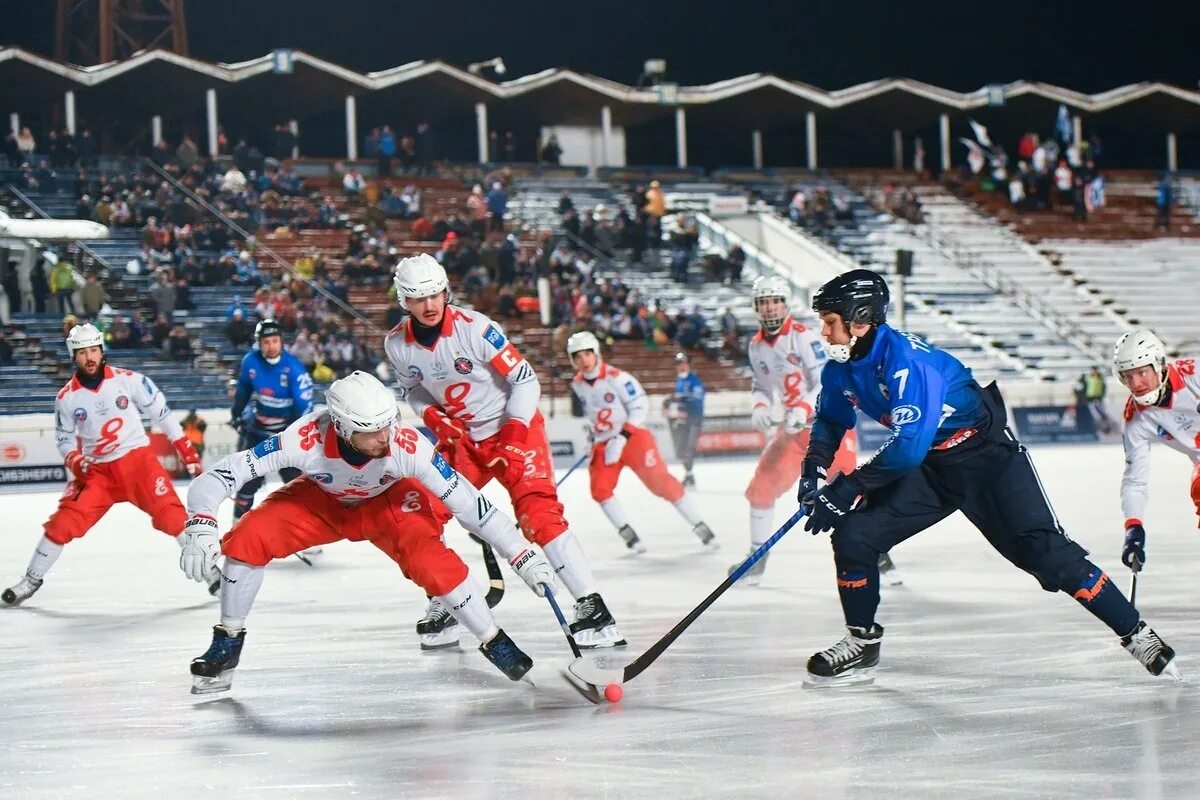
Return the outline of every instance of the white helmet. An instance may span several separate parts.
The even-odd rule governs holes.
[[[73,359],[77,350],[94,346],[98,346],[104,349],[104,336],[95,325],[88,323],[72,326],[66,339],[66,343],[69,353]]]
[[[394,284],[397,290],[398,297],[403,305],[403,298],[423,298],[449,291],[449,282],[445,270],[435,258],[424,253],[415,256],[407,257],[399,261],[395,271]]]
[[[1113,355],[1113,368],[1118,379],[1124,384],[1124,372],[1148,365],[1154,365],[1160,377],[1159,385],[1152,391],[1142,395],[1134,395],[1133,400],[1142,405],[1151,405],[1159,401],[1166,384],[1165,376],[1166,354],[1165,346],[1153,332],[1147,329],[1141,329],[1123,334],[1116,343]]]
[[[763,275],[756,278],[752,286],[752,300],[757,316],[762,327],[767,334],[774,334],[781,328],[789,313],[787,306],[790,299],[790,286],[783,277],[776,275]],[[760,308],[760,300],[768,298],[781,298],[784,303],[784,312],[766,316]]]
[[[570,336],[566,345],[568,356],[573,356],[575,353],[590,350],[595,352],[597,356],[601,355],[600,343],[595,335],[589,331],[581,331]]]
[[[333,382],[326,394],[327,409],[337,435],[348,442],[354,432],[375,432],[389,427],[397,421],[399,413],[395,397],[392,392],[373,376],[361,371],[355,371],[349,375]]]

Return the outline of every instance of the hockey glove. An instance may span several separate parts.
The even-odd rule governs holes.
[[[504,474],[502,483],[515,484],[524,477],[527,455],[522,447],[528,434],[528,427],[520,420],[510,420],[503,425],[499,434],[498,444],[486,466],[490,468],[501,468]]]
[[[826,482],[826,469],[821,467],[806,458],[802,465],[802,471],[797,493],[797,502],[802,506],[807,508],[810,515],[817,495]]]
[[[857,490],[845,476],[840,476],[816,493],[812,508],[805,523],[805,529],[814,535],[835,529],[851,510],[857,495]]]
[[[220,551],[217,522],[213,517],[199,513],[189,519],[182,533],[182,550],[180,558],[180,567],[186,576],[197,582],[209,583]]]
[[[770,430],[773,425],[770,412],[770,408],[766,406],[754,406],[752,413],[752,424],[757,429],[765,432]]]
[[[608,440],[604,444],[604,465],[609,466],[617,464],[620,460],[628,439],[626,434],[623,430],[620,434]]]
[[[1121,558],[1122,563],[1137,573],[1146,560],[1145,547],[1146,534],[1143,526],[1134,520],[1133,523],[1126,528],[1124,547]]]
[[[441,410],[434,406],[430,406],[424,412],[422,416],[425,423],[437,438],[439,445],[450,445],[460,438],[465,437],[467,432],[463,423],[450,417]]]
[[[240,435],[244,432],[245,422],[244,418],[239,414],[235,414],[231,412],[230,426]]]
[[[75,480],[81,483],[85,482],[88,476],[90,467],[93,462],[91,458],[85,456],[79,451],[73,451],[65,457],[65,466],[72,474]]]
[[[787,409],[784,421],[784,429],[787,434],[792,435],[798,434],[808,427],[811,421],[811,409],[806,403],[798,406]]]
[[[185,470],[190,477],[194,478],[199,476],[202,471],[201,460],[191,441],[185,437],[182,437],[173,443]]]
[[[554,576],[554,571],[544,556],[532,548],[525,548],[509,561],[510,565],[520,578],[539,596],[545,596],[547,589],[553,594]]]

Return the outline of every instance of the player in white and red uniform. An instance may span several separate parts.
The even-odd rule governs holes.
[[[111,367],[106,363],[102,332],[89,323],[72,327],[65,342],[77,370],[57,396],[55,405],[57,446],[67,468],[69,480],[56,510],[44,525],[44,534],[36,548],[24,578],[0,596],[4,603],[14,607],[34,594],[68,542],[84,536],[116,502],[130,502],[150,515],[155,528],[173,537],[179,537],[187,518],[168,474],[157,459],[142,423],[143,414],[169,437],[190,476],[200,474],[200,458],[169,410],[163,395],[150,378],[133,371]],[[213,592],[216,587],[214,576],[209,576]]]
[[[649,402],[643,387],[635,377],[608,364],[602,359],[599,341],[592,333],[585,331],[571,335],[567,343],[567,352],[578,373],[573,380],[572,389],[583,404],[585,414],[590,420],[590,432],[593,444],[589,468],[591,493],[628,547],[640,553],[645,549],[614,492],[621,471],[626,467],[630,468],[654,494],[673,504],[704,546],[714,542],[714,534],[703,521],[693,499],[686,491],[682,483],[670,474],[653,435],[646,426]]]
[[[795,320],[789,312],[790,287],[781,276],[759,276],[752,286],[752,301],[761,326],[748,345],[748,354],[752,377],[753,425],[770,436],[745,495],[750,505],[750,552],[754,551],[774,533],[773,521],[775,501],[797,483],[809,440],[809,431],[821,386],[820,375],[827,358],[818,333]],[[831,466],[830,476],[851,471],[856,467],[856,436],[849,430]],[[768,559],[765,555],[742,579],[751,585],[761,579]],[[783,410],[783,422],[777,426],[772,419],[772,407],[777,397]],[[741,566],[740,562],[731,567],[730,572]]]
[[[549,445],[538,405],[540,385],[532,367],[507,339],[499,325],[484,315],[449,304],[449,284],[444,269],[428,254],[402,259],[396,269],[395,283],[400,301],[410,316],[387,335],[384,345],[397,380],[413,409],[439,438],[439,449],[457,471],[478,488],[495,478],[509,493],[524,537],[542,547],[560,580],[576,600],[572,633],[580,647],[606,647],[626,644],[598,591],[584,552],[564,518],[562,505],[558,500]]]
[[[327,410],[306,414],[283,431],[246,450],[228,456],[191,483],[187,498],[189,515],[180,566],[188,576],[199,581],[213,569],[218,555],[224,555],[220,624],[214,627],[210,650],[192,662],[193,694],[228,690],[245,639],[244,624],[263,579],[265,566],[272,560],[344,539],[370,542],[396,561],[403,573],[450,609],[450,613],[482,641],[480,651],[514,681],[520,679],[533,663],[497,625],[485,600],[486,592],[469,576],[466,564],[442,542],[443,520],[438,513],[446,506],[466,529],[494,547],[539,596],[553,583],[553,573],[545,558],[523,540],[512,521],[493,507],[438,454],[431,443],[413,427],[399,424],[395,395],[374,377],[358,371],[333,383],[326,396]],[[218,540],[216,510],[246,482],[288,466],[302,475],[271,494],[260,506],[245,513],[222,539]]]
[[[1125,541],[1122,557],[1123,564],[1138,572],[1146,560],[1146,535],[1143,520],[1148,494],[1150,463],[1150,446],[1155,442],[1161,442],[1187,456],[1193,465],[1190,493],[1192,501],[1200,516],[1200,411],[1196,408],[1200,395],[1200,376],[1196,375],[1197,364],[1195,358],[1184,358],[1168,363],[1164,345],[1151,331],[1143,329],[1125,334],[1119,339],[1114,350],[1113,367],[1118,379],[1132,392],[1124,410],[1124,429],[1125,467],[1121,487],[1122,512],[1125,518]]]

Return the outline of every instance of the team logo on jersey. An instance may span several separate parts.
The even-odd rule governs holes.
[[[922,416],[921,411],[916,405],[904,405],[896,408],[891,412],[890,416],[892,425],[897,426],[908,424],[918,421]]]
[[[473,363],[470,359],[463,357],[455,358],[454,364],[455,370],[461,374],[469,374],[473,368]]]
[[[610,392],[606,392],[604,396],[604,400],[606,403],[610,403],[614,402],[615,398],[614,394]]]
[[[1157,426],[1157,435],[1165,441],[1171,441],[1174,437],[1169,433],[1161,426]]]
[[[801,359],[798,354],[794,353],[787,353],[786,359],[791,365],[796,366],[802,365]]]
[[[440,453],[435,452],[432,459],[432,463],[442,477],[449,480],[455,472],[453,470]]]
[[[380,486],[385,486],[398,479],[397,477],[389,474],[385,474],[380,477],[379,482]]]
[[[258,390],[258,395],[266,397],[270,397],[274,395],[274,391],[269,387],[264,387]]]
[[[280,386],[283,388],[287,388],[288,382],[288,374],[286,370],[280,374],[279,378]]]
[[[857,397],[849,388],[843,390],[843,394],[846,399],[850,405],[857,408],[859,403]]]
[[[252,449],[253,454],[258,458],[265,458],[267,455],[280,449],[280,441],[279,436],[272,436],[255,445]]]
[[[814,354],[819,361],[823,361],[827,360],[827,354],[821,342],[817,341],[813,341],[811,344]]]
[[[248,376],[251,381],[254,381],[256,378],[256,371],[253,367],[248,370]]]
[[[768,366],[765,361],[760,361],[759,367],[763,375],[768,375],[770,371]]]
[[[418,382],[423,381],[424,377],[422,370],[418,366],[414,365],[410,365],[409,372],[412,378]]]
[[[81,422],[85,421],[87,419],[88,415],[86,410],[82,408],[76,408],[73,412],[73,416],[76,421]]]
[[[489,325],[482,337],[491,344],[495,349],[500,350],[506,345],[506,339],[494,325]]]
[[[127,397],[123,395],[120,395],[116,398],[115,403],[118,409],[123,410],[127,409],[129,401]]]
[[[333,474],[326,472],[321,473],[310,474],[311,479],[321,484],[329,485],[333,483]]]

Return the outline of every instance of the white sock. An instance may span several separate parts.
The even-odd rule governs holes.
[[[43,536],[36,546],[27,570],[27,575],[34,579],[41,580],[62,553],[64,545],[54,543]]]
[[[576,600],[595,592],[594,579],[585,555],[577,539],[569,529],[558,536],[543,547],[544,553],[554,569],[559,579]]]
[[[482,642],[486,642],[495,636],[499,629],[485,599],[486,593],[474,579],[468,576],[459,586],[438,598],[447,608],[455,619],[466,628]]]
[[[759,509],[751,507],[750,512],[750,527],[752,547],[756,548],[766,542],[774,532],[773,527],[773,508]]]
[[[693,527],[702,522],[700,513],[693,499],[690,494],[686,493],[673,504],[676,509],[683,518]]]
[[[620,503],[615,497],[612,497],[600,503],[601,508],[609,520],[618,530],[629,523],[628,517]]]
[[[263,580],[265,568],[253,566],[232,558],[226,557],[220,593],[221,605],[221,625],[231,632],[236,633],[244,628],[244,623],[252,607]]]

